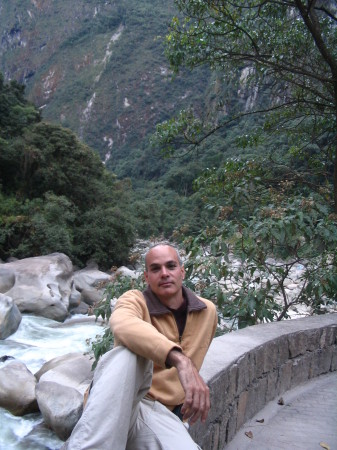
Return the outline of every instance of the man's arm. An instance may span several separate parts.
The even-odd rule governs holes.
[[[166,359],[169,352],[175,348],[181,350],[180,346],[174,342],[169,340],[165,335],[161,333],[152,325],[148,310],[143,296],[140,291],[128,291],[119,298],[110,319],[110,326],[115,338],[115,345],[123,345],[134,353],[152,361],[160,367],[165,368]]]
[[[206,420],[210,407],[210,400],[209,389],[199,374],[198,371],[191,360],[181,352],[174,349],[169,352],[166,362],[168,365],[173,366],[177,369],[178,375],[182,386],[185,392],[185,399],[181,411],[183,415],[183,420],[188,420],[192,426],[199,418],[204,423]]]

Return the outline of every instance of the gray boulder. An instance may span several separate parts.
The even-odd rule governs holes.
[[[11,412],[14,416],[19,416],[38,411],[35,393],[36,380],[34,376],[21,361],[8,361],[4,366],[0,368],[0,406]]]
[[[101,292],[97,290],[95,290],[83,289],[81,293],[81,301],[85,303],[90,306],[94,305],[99,302],[102,298],[103,296]]]
[[[124,266],[122,266],[118,268],[115,273],[116,275],[120,275],[125,277],[129,277],[134,279],[138,278],[141,273],[134,270],[132,270]]]
[[[15,282],[15,274],[13,270],[3,270],[3,264],[5,263],[1,263],[0,266],[0,293],[2,293],[6,292],[12,288],[14,286]]]
[[[84,355],[80,353],[70,353],[54,358],[43,365],[39,371],[35,374],[35,378],[39,381],[50,381],[55,382],[61,385],[72,387],[76,389],[83,394],[93,378],[93,371],[91,370],[93,361],[88,355]]]
[[[70,310],[72,314],[87,314],[90,306],[91,306],[100,301],[103,297],[106,284],[110,282],[112,279],[111,275],[98,270],[95,266],[88,266],[84,269],[74,272],[72,290],[70,298]]]
[[[44,421],[57,435],[60,439],[65,440],[69,437],[73,429],[81,416],[83,409],[83,397],[76,389],[58,384],[58,383],[47,381],[40,381],[36,387],[36,394],[40,410],[42,414]]]
[[[18,308],[12,299],[12,298],[0,293],[0,339],[5,339],[12,334],[16,332],[21,322],[22,318],[21,314]]]
[[[73,281],[74,279],[74,286],[77,291],[81,292],[84,290],[91,290],[95,289],[99,291],[103,292],[106,284],[112,279],[111,275],[93,268],[88,268],[87,268],[74,272]]]
[[[44,364],[40,370],[35,375],[38,382],[36,389],[36,395],[39,408],[47,425],[51,427],[60,438],[64,440],[70,436],[72,430],[81,416],[83,409],[84,394],[90,384],[93,377],[93,373],[91,369],[93,361],[88,356],[77,353],[71,353],[53,359]]]
[[[72,274],[73,268],[72,263],[68,257],[61,253],[55,253],[50,255],[28,258],[7,263],[0,265],[0,284],[1,292],[12,298],[21,312],[31,313],[55,320],[62,321],[68,316],[69,298],[71,290]]]
[[[70,313],[74,315],[77,314],[84,315],[88,314],[89,309],[89,305],[88,304],[84,302],[79,302],[81,303],[77,306],[71,309]]]
[[[81,293],[77,290],[76,289],[74,285],[74,282],[72,282],[72,287],[71,292],[69,298],[69,309],[71,309],[75,308],[79,306],[81,302]]]

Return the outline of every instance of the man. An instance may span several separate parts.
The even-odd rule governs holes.
[[[115,337],[115,349],[105,354],[96,370],[92,390],[82,417],[76,426],[68,444],[68,449],[115,450],[129,449],[134,450],[186,450],[198,448],[189,435],[182,421],[188,421],[192,425],[199,419],[205,423],[210,407],[209,390],[198,372],[216,330],[217,320],[215,307],[210,301],[199,298],[191,291],[183,286],[185,271],[176,249],[172,245],[158,244],[149,250],[145,258],[145,278],[149,287],[142,293],[136,290],[126,292],[118,300],[110,320],[110,325]]]

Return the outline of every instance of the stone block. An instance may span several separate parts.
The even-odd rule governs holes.
[[[331,348],[332,352],[332,359],[331,366],[330,370],[333,371],[337,371],[337,345],[333,345]]]
[[[313,329],[315,330],[307,330],[307,346],[306,350],[311,352],[312,351],[313,351],[320,346],[320,342],[321,338],[322,330],[318,329]]]
[[[261,409],[265,406],[266,402],[267,380],[266,376],[256,381],[253,386],[250,386],[248,398],[246,407],[245,420],[246,421],[250,419]]]
[[[322,374],[327,373],[330,371],[332,360],[333,352],[332,347],[328,347],[330,348],[325,348],[324,351],[322,349],[318,349],[313,353],[314,355],[311,362],[310,373],[311,377],[316,377]]]
[[[212,423],[208,419],[205,424],[203,424],[199,421],[189,429],[189,432],[192,437],[195,441],[199,443],[212,440],[213,429],[213,425],[217,422]]]
[[[237,417],[237,422],[236,426],[238,430],[245,422],[246,420],[246,412],[248,399],[249,395],[249,391],[247,390],[241,393],[238,400]]]
[[[278,388],[278,380],[279,374],[278,369],[274,371],[267,374],[267,378],[266,397],[266,402],[268,402],[275,398],[279,393]]]
[[[212,429],[213,427],[212,434],[212,438],[207,440],[210,442],[208,446],[204,444],[202,448],[206,450],[208,449],[211,450],[214,448],[219,448],[220,432],[220,424],[218,423],[214,423],[216,424],[212,424]]]
[[[244,422],[250,419],[264,406],[266,402],[267,378],[261,378],[252,385],[249,388],[246,400],[244,415]],[[239,403],[238,411],[240,411],[240,401]]]
[[[255,373],[255,378],[259,378],[262,376],[264,368],[266,355],[264,350],[264,346],[261,346],[256,349],[252,351],[253,359],[254,357]]]
[[[293,360],[291,382],[291,386],[295,387],[295,386],[308,380],[309,378],[310,373],[311,359],[310,354],[307,354]]]
[[[236,394],[238,395],[246,389],[250,382],[250,359],[246,353],[244,356],[240,358],[237,362],[237,383]]]
[[[295,358],[300,355],[302,355],[306,352],[308,345],[308,340],[307,333],[302,331],[300,332],[294,333],[288,336],[288,341],[290,358]]]
[[[233,403],[234,400],[236,395],[237,387],[238,369],[238,365],[234,365],[229,368],[229,380],[227,396],[228,402],[229,404]]]
[[[237,425],[237,403],[234,403],[229,410],[229,418],[227,428],[227,442],[230,442],[233,438],[238,430]]]
[[[269,342],[266,346],[265,351],[265,355],[266,355],[264,363],[264,367],[263,374],[267,373],[271,371],[278,366],[278,345],[276,340]]]
[[[335,326],[330,326],[332,327],[327,327],[321,330],[321,333],[319,345],[320,348],[323,348],[331,346],[336,343],[337,331],[337,327]],[[317,344],[315,348],[319,347],[318,346]]]
[[[254,377],[251,378],[251,382],[255,379],[260,378],[262,375],[271,371],[279,366],[279,347],[280,343],[278,339],[275,339],[263,345],[252,351],[251,356],[254,361]],[[287,354],[287,360],[288,358],[288,348],[286,348]]]
[[[288,340],[286,336],[280,336],[277,341],[278,353],[278,366],[280,366],[286,362],[287,362],[290,356],[289,348],[289,344]]]
[[[220,376],[213,380],[210,387],[210,393],[211,409],[209,413],[209,419],[211,422],[215,420],[222,415],[224,410],[227,405],[231,402],[229,398],[229,392],[233,391],[235,388],[235,379],[234,382],[234,389],[230,385],[230,378],[229,369],[222,372]]]
[[[292,362],[290,359],[289,361],[282,365],[279,370],[278,384],[278,388],[277,389],[278,394],[284,393],[285,391],[289,390],[291,386],[292,366]]]
[[[218,448],[223,449],[225,445],[227,442],[227,436],[228,424],[230,417],[228,410],[227,413],[224,415],[220,424],[219,436],[219,440],[218,447],[212,447],[212,449]]]

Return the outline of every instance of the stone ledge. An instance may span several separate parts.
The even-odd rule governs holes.
[[[210,387],[212,407],[206,424],[194,426],[191,430],[191,435],[204,450],[215,450],[222,449],[226,443],[230,442],[243,424],[250,419],[270,401],[276,398],[288,390],[314,377],[337,370],[337,314],[327,314],[305,318],[258,325],[239,330],[214,339],[203,364],[201,374]]]

